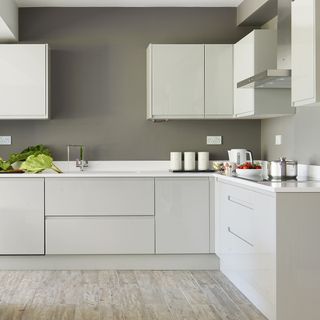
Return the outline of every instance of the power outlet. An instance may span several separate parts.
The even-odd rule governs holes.
[[[282,135],[275,135],[275,145],[281,145],[282,143]]]
[[[222,136],[207,136],[207,145],[222,145]]]
[[[12,143],[11,136],[0,136],[0,145],[11,145]]]

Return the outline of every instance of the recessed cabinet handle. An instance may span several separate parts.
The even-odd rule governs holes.
[[[246,243],[252,247],[254,247],[254,245],[245,239],[234,232],[232,231],[230,227],[228,227],[228,232],[235,236]]]
[[[246,202],[241,202],[243,201],[234,198],[229,195],[228,198],[229,201],[242,206],[247,208],[251,210],[253,210],[253,208],[254,207],[250,206],[250,204]]]

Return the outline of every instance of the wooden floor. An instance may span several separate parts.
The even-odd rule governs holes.
[[[60,320],[83,319],[94,320],[110,319],[151,320],[155,319],[172,320],[184,319],[201,320],[266,320],[252,304],[218,271],[91,271],[35,271],[31,272],[9,271],[0,271],[0,320],[14,320],[19,319],[36,320],[40,319],[47,320],[55,319]]]

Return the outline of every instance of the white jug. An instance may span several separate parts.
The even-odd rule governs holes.
[[[252,152],[245,149],[230,149],[232,150],[228,150],[229,160],[231,162],[235,163],[239,165],[244,163],[245,162],[253,162],[253,159]],[[248,158],[247,156],[248,154]]]

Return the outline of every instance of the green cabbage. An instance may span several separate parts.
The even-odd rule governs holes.
[[[20,169],[33,173],[39,173],[47,169],[51,169],[56,172],[58,173],[62,173],[62,172],[58,167],[54,165],[52,157],[45,154],[39,154],[37,155],[31,155],[27,158],[25,162],[23,162],[20,168]]]
[[[40,154],[43,154],[51,157],[51,154],[48,148],[43,145],[39,144],[41,145],[31,146],[23,150],[22,152],[18,153],[14,153],[10,155],[8,162],[11,164],[12,164],[18,161],[25,161],[28,157],[32,155],[36,156]]]
[[[0,160],[0,171],[6,171],[12,169],[11,167],[11,163],[7,161],[4,161],[1,157]]]

